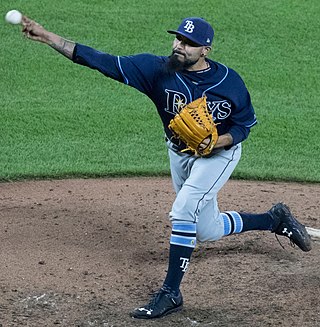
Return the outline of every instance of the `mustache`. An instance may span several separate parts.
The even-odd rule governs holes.
[[[180,54],[180,55],[184,56],[186,55],[178,50],[173,50],[172,53],[172,55],[176,54]]]

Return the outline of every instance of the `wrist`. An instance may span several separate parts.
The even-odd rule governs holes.
[[[224,147],[228,146],[233,145],[233,138],[231,134],[229,133],[225,133],[227,134],[220,135],[218,138],[217,142],[215,146],[215,148]]]
[[[58,44],[59,44],[60,41],[61,43],[61,37],[60,37],[57,35],[51,32],[46,31],[44,35],[44,39],[45,43],[46,43],[51,46],[51,45]]]

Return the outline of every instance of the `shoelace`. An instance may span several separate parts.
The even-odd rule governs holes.
[[[146,307],[150,309],[152,309],[155,305],[160,295],[162,294],[163,290],[164,289],[161,289],[155,292],[150,294],[151,296],[150,300],[147,306]]]
[[[296,245],[295,244],[291,238],[289,237],[288,237],[290,241],[290,246],[293,248],[295,248]],[[280,241],[276,233],[275,236],[278,242],[283,249],[286,250],[285,248]]]
[[[155,292],[150,294],[151,296],[151,298],[149,302],[147,307],[149,308],[153,308],[155,305],[158,299],[162,293],[165,293],[170,294],[171,290],[170,289],[165,287],[166,286],[162,286],[159,290]]]

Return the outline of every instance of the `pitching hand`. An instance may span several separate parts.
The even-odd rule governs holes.
[[[39,24],[25,16],[23,16],[22,19],[22,24],[23,28],[22,31],[26,37],[35,41],[46,43],[48,42],[48,38],[49,32],[46,30]]]

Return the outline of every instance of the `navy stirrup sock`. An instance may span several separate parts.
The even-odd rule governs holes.
[[[271,216],[268,212],[261,214],[240,213],[233,211],[229,211],[221,213],[224,221],[224,235],[229,235],[235,233],[239,233],[248,231],[253,230],[272,230],[274,221]]]
[[[269,213],[257,214],[240,213],[241,216],[243,221],[243,232],[251,230],[270,230],[271,232],[274,222],[270,214]]]
[[[189,264],[192,253],[196,245],[196,224],[191,223],[189,224],[173,224],[172,228],[172,232],[170,242],[169,263],[167,275],[163,285],[163,287],[170,290],[176,295],[178,294],[181,282],[185,272],[186,272]]]

